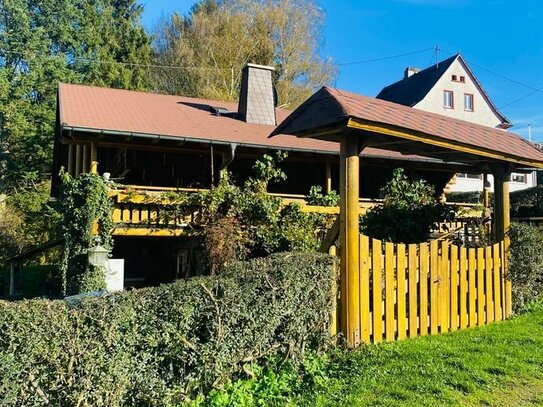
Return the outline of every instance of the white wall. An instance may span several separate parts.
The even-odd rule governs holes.
[[[451,117],[492,127],[496,127],[501,124],[501,119],[494,113],[474,82],[473,78],[469,76],[461,63],[456,59],[424,98],[413,107],[419,109],[440,114]],[[453,91],[454,95],[454,108],[443,108],[443,90]],[[473,94],[474,98],[473,107],[473,111],[466,111],[464,108],[464,93]],[[458,81],[452,81],[452,75],[456,75],[459,80],[461,75],[465,77],[465,84]]]
[[[456,183],[450,187],[450,192],[462,192],[483,191],[483,183],[482,179],[462,178],[457,176]],[[534,172],[527,174],[527,183],[515,182],[513,181],[509,182],[509,186],[510,192],[512,192],[532,187],[537,185],[537,176],[535,170]],[[494,191],[494,181],[493,176],[489,173],[488,179],[490,183],[490,191]]]
[[[456,59],[423,99],[412,107],[419,109],[435,113],[454,118],[496,128],[501,124],[501,120],[493,111],[476,84],[474,78],[471,77],[460,61]],[[451,192],[461,192],[482,191],[483,187],[482,180],[470,178],[463,178],[457,177],[456,183],[450,187]],[[511,192],[532,187],[537,185],[537,180],[536,173],[528,174],[527,183],[513,182],[508,183]],[[454,105],[452,109],[443,107],[443,94],[444,90],[453,91]],[[473,111],[466,111],[464,108],[464,93],[473,94]],[[490,174],[489,179],[491,186],[493,192],[493,179]],[[465,76],[465,82],[459,82],[460,76]],[[452,81],[452,75],[456,75],[457,81]]]

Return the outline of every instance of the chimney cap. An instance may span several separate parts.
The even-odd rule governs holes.
[[[406,79],[417,73],[421,71],[421,69],[416,67],[410,66],[409,66],[405,68],[404,75],[404,79]]]
[[[272,66],[262,65],[250,63],[247,63],[243,68],[243,70],[250,68],[262,69],[264,70],[275,71],[275,68]]]

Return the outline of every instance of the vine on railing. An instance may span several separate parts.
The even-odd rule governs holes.
[[[61,266],[62,294],[68,295],[105,289],[105,271],[100,268],[90,265],[88,259],[88,251],[91,247],[98,246],[111,250],[113,243],[111,232],[113,225],[111,214],[112,214],[113,206],[108,193],[108,188],[104,179],[96,174],[82,174],[75,178],[71,177],[68,173],[62,173],[62,185],[59,203],[60,210],[63,215],[62,232],[64,239],[64,248]]]

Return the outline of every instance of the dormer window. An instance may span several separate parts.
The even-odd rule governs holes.
[[[444,108],[453,109],[454,107],[454,94],[453,92],[448,90],[444,90],[443,93],[443,106]]]

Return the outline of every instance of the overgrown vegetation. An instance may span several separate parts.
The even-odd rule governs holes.
[[[250,375],[253,364],[264,364],[270,359],[297,364],[306,350],[324,348],[328,342],[328,324],[332,303],[330,286],[334,277],[331,257],[318,254],[296,254],[282,253],[248,262],[232,264],[218,276],[192,279],[159,287],[119,293],[100,298],[87,299],[70,306],[67,302],[35,300],[0,304],[0,405],[5,406],[81,405],[96,406],[177,406],[188,397],[241,376]]]
[[[511,214],[512,217],[530,217],[543,216],[543,184],[535,187],[529,188],[522,190],[511,192],[510,196]]]
[[[3,201],[0,195],[0,265],[5,263],[8,259],[17,255],[29,248],[34,247],[49,240],[58,237],[58,226],[60,222],[61,216],[49,202],[50,185],[48,182],[23,188],[9,196],[5,196]],[[51,256],[45,255],[38,259],[38,263],[42,264],[55,259],[55,253]]]
[[[374,238],[397,243],[414,243],[428,240],[432,231],[437,230],[440,223],[454,219],[455,213],[455,208],[447,205],[439,200],[433,186],[422,179],[409,179],[402,168],[394,169],[392,178],[381,190],[381,195],[384,200],[382,204],[368,210],[367,214],[361,217],[360,227],[363,233]]]
[[[89,264],[88,257],[88,251],[91,247],[100,246],[110,250],[113,244],[111,233],[113,227],[112,216],[112,203],[108,194],[108,189],[103,178],[95,174],[82,174],[73,179],[69,174],[64,173],[59,202],[59,208],[63,216],[61,231],[64,239],[63,256],[61,264],[62,294],[67,295],[95,291],[105,288],[105,276],[103,270]]]
[[[169,192],[162,195],[159,200],[167,199],[170,205],[176,207],[178,212],[183,213],[189,208],[202,208],[201,221],[204,225],[204,247],[208,256],[210,270],[212,274],[217,273],[223,268],[235,261],[268,255],[275,252],[296,251],[308,252],[314,251],[319,247],[321,234],[334,221],[331,216],[321,214],[304,212],[301,205],[294,203],[284,207],[282,198],[267,193],[270,182],[279,182],[286,179],[286,175],[279,167],[287,153],[279,152],[272,156],[266,154],[254,164],[252,176],[242,185],[236,185],[227,174],[223,174],[220,182],[215,188],[197,193]],[[322,190],[314,187],[310,193],[310,203],[315,204],[332,205],[337,204],[338,198],[337,193],[322,194]]]
[[[516,312],[520,311],[528,304],[540,299],[543,295],[543,234],[538,228],[519,223],[512,223],[510,230],[511,241],[509,262],[508,277],[512,282],[513,292],[513,307]]]
[[[217,407],[249,405],[260,406],[282,405],[296,406],[473,406],[478,405],[501,406],[539,406],[543,404],[543,374],[541,368],[543,364],[543,303],[533,305],[529,314],[507,321],[451,334],[411,339],[395,343],[367,346],[354,351],[338,349],[324,353],[307,355],[299,366],[285,365],[270,365],[265,368],[255,368],[250,371],[255,374],[230,383],[193,402],[192,407]]]

